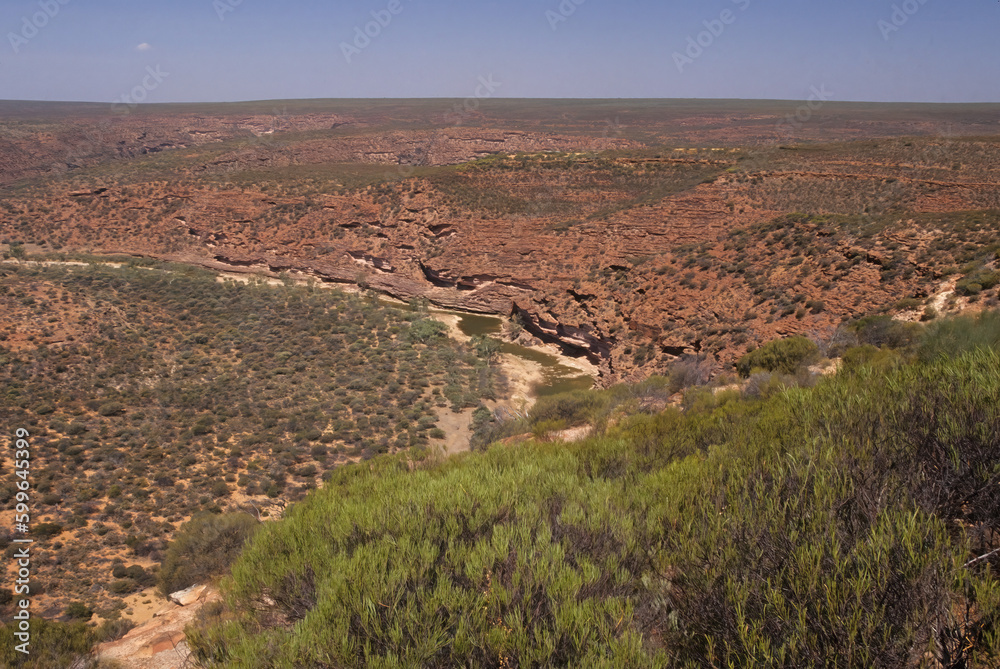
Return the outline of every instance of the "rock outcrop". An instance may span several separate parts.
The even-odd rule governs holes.
[[[195,620],[200,609],[205,605],[220,599],[218,591],[208,586],[201,585],[170,595],[169,602],[147,622],[132,629],[121,639],[99,645],[96,650],[97,659],[104,661],[116,661],[129,669],[182,669],[188,666],[190,651],[185,640],[184,629]]]

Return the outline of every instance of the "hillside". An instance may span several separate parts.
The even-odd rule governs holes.
[[[800,102],[721,100],[484,100],[471,110],[460,100],[383,99],[153,105],[110,111],[103,104],[0,102],[0,420],[31,435],[32,610],[37,656],[13,656],[12,626],[0,626],[0,666],[114,669],[88,651],[148,619],[170,592],[206,585],[169,634],[150,624],[141,652],[178,645],[203,667],[791,667],[820,666],[985,668],[1000,665],[997,609],[1000,358],[1000,106],[827,103],[790,125]],[[0,551],[14,557],[19,491],[13,448],[0,458]],[[0,568],[0,617],[14,612],[15,559]]]
[[[538,405],[531,418],[602,424],[599,435],[578,444],[532,442],[516,447],[498,445],[457,460],[416,467],[391,457],[338,471],[326,486],[254,537],[225,585],[228,608],[213,610],[189,629],[188,638],[205,667],[456,667],[747,667],[993,667],[1000,658],[998,551],[1000,432],[1000,316],[995,313],[927,327],[892,326],[896,345],[847,347],[841,372],[822,381],[747,384],[741,391],[689,390],[685,411],[641,409],[667,389],[665,380],[558,398]],[[888,331],[875,321],[856,330],[861,342]]]
[[[439,417],[499,395],[495,370],[465,347],[443,336],[444,328],[421,310],[385,306],[372,296],[350,295],[314,287],[220,280],[215,274],[188,267],[146,263],[117,267],[103,264],[45,265],[0,264],[0,375],[4,392],[0,420],[30,432],[34,444],[31,471],[35,573],[31,585],[35,613],[51,619],[61,617],[72,602],[82,602],[107,620],[126,610],[125,598],[156,584],[157,570],[176,527],[200,512],[240,511],[254,518],[278,515],[321,483],[333,469],[383,453],[407,452],[416,460],[430,456],[444,441]],[[0,547],[13,554],[16,476],[12,450],[0,457]],[[0,607],[8,611],[11,580],[5,580]],[[4,565],[5,575],[17,566],[12,560]]]

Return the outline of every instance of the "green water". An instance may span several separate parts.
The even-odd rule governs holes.
[[[535,387],[535,394],[540,397],[578,390],[585,390],[593,387],[593,381],[591,377],[561,363],[556,356],[538,350],[507,342],[501,341],[501,351],[541,364],[545,377],[544,381]],[[501,330],[501,318],[495,317],[460,313],[459,329],[467,336],[483,335],[490,336],[498,335]]]

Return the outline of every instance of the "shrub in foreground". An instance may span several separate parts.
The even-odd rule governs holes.
[[[808,389],[796,388],[759,401],[732,397],[699,410],[633,416],[600,437],[575,445],[530,443],[417,468],[398,458],[380,458],[335,472],[327,486],[259,533],[234,567],[226,591],[231,613],[187,635],[201,663],[214,667],[280,667],[319,666],[396,667],[705,667],[908,666],[993,667],[998,659],[1000,587],[994,575],[1000,555],[987,556],[1000,527],[1000,406],[1000,357],[988,350],[928,364],[858,367]]]
[[[97,640],[92,630],[83,621],[68,624],[48,621],[34,616],[31,621],[31,635],[29,651],[27,655],[16,650],[16,646],[22,642],[14,636],[15,629],[13,624],[0,625],[0,666],[11,669],[50,669],[61,667],[80,669],[97,669],[97,664],[91,653],[91,648]]]

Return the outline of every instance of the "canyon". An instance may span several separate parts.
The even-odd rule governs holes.
[[[320,282],[364,287],[402,300],[421,299],[441,308],[507,317],[535,337],[600,366],[602,385],[663,372],[679,357],[698,356],[723,371],[741,354],[775,337],[796,334],[828,339],[842,322],[930,296],[947,274],[977,259],[977,243],[990,237],[1000,205],[995,106],[887,106],[828,103],[791,143],[780,123],[788,105],[761,102],[651,101],[552,102],[495,100],[456,123],[441,101],[323,101],[156,107],[117,117],[97,106],[17,108],[2,103],[0,240],[55,254],[91,253],[164,259],[228,272],[307,275]]]

